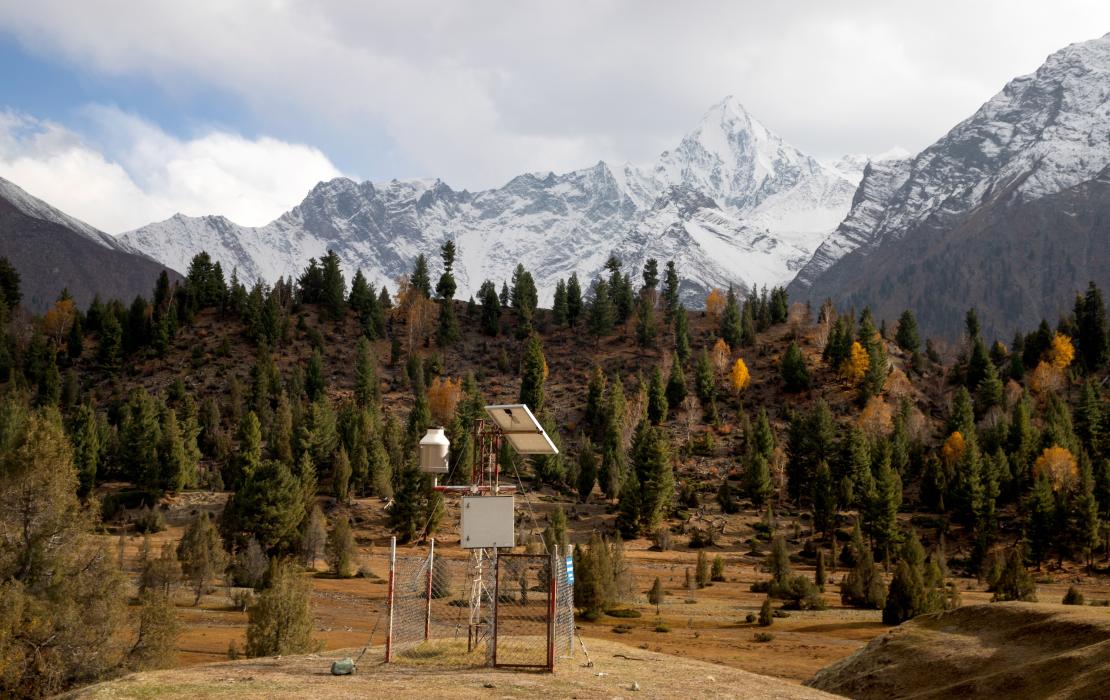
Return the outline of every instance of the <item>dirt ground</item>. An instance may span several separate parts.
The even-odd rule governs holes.
[[[596,622],[578,622],[588,649],[599,640],[619,642],[643,650],[696,660],[800,683],[828,665],[851,654],[888,629],[880,623],[880,612],[841,607],[835,584],[826,586],[827,611],[792,611],[765,630],[745,621],[746,614],[758,611],[764,595],[750,592],[750,584],[767,577],[757,569],[764,556],[749,553],[750,524],[760,519],[758,513],[740,513],[731,520],[718,546],[706,549],[710,559],[719,554],[725,561],[725,580],[692,592],[684,587],[686,568],[694,569],[698,551],[686,548],[684,538],[675,537],[676,549],[666,552],[652,551],[646,539],[625,543],[633,581],[633,601],[628,605],[643,615],[634,619],[604,617]],[[369,499],[352,504],[357,538],[368,577],[337,579],[327,576],[322,560],[313,579],[312,607],[315,626],[314,636],[323,651],[384,644],[388,562],[388,538],[379,502]],[[245,647],[246,614],[233,608],[229,589],[220,586],[207,593],[195,607],[191,590],[178,590],[177,602],[184,629],[179,641],[178,665],[186,666],[227,660],[229,645]],[[163,541],[176,543],[186,525],[199,510],[219,511],[226,495],[187,491],[166,504],[167,530],[151,536],[150,549],[156,553]],[[1076,583],[1089,600],[1110,599],[1110,580],[1072,573],[1038,585],[1040,600],[1058,603],[1069,584]],[[573,542],[588,540],[589,529],[606,518],[604,505],[579,506],[568,521]],[[437,550],[441,556],[461,556],[452,527],[457,521],[456,505],[450,504]],[[989,602],[990,596],[975,580],[959,580],[964,605]],[[137,576],[141,537],[131,536],[122,539],[124,558],[130,571]],[[518,507],[543,526],[552,499],[532,494],[530,506]],[[658,575],[667,594],[658,615],[645,594]],[[774,637],[770,642],[755,642],[754,633],[768,630]],[[797,572],[812,576],[812,567],[794,565]],[[834,582],[843,575],[843,570],[828,572]],[[401,547],[401,554],[425,551],[415,546],[411,552]]]
[[[422,696],[440,698],[525,698],[548,697],[562,698],[669,697],[759,698],[773,700],[817,700],[836,697],[817,690],[734,669],[696,661],[683,660],[606,641],[596,641],[592,653],[596,663],[589,667],[582,663],[564,664],[554,674],[490,669],[442,669],[401,663],[386,665],[380,662],[381,648],[372,648],[353,676],[334,677],[328,671],[333,660],[358,654],[355,648],[294,657],[257,659],[130,675],[120,680],[84,688],[71,697],[95,700],[123,698],[181,698],[216,697],[236,699],[310,697],[346,698]]]

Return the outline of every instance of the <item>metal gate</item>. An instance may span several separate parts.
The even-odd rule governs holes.
[[[554,554],[498,554],[495,569],[495,580],[492,642],[491,646],[492,666],[499,667],[531,668],[549,671],[554,670],[556,605],[556,575]]]

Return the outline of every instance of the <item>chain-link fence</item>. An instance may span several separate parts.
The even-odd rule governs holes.
[[[562,547],[556,546],[554,551],[556,582],[555,658],[568,658],[574,655],[574,640],[575,628],[573,586],[573,548],[568,546]]]
[[[426,551],[419,554],[396,554],[392,557],[386,661],[410,661],[462,666],[481,666],[487,663],[486,643],[489,635],[492,601],[487,589],[492,587],[491,564],[474,556],[464,559],[444,557],[436,550],[433,542]]]
[[[493,666],[512,667],[516,666],[546,668],[551,665],[550,653],[553,649],[554,607],[552,564],[553,559],[550,555],[512,554],[498,554],[496,576],[493,648],[491,652]]]
[[[485,665],[553,669],[554,660],[574,654],[573,567],[568,553],[534,554],[498,553],[494,550],[470,550],[468,559],[442,556],[432,540],[427,550],[416,550],[409,554],[399,553],[391,546],[386,655],[386,661],[446,666],[476,666]]]

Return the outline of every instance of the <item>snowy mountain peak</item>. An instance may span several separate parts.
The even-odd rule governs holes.
[[[519,262],[532,271],[546,303],[558,279],[576,272],[585,282],[599,273],[610,254],[618,251],[632,270],[648,257],[677,260],[688,280],[685,290],[689,301],[698,304],[709,286],[785,284],[849,209],[854,183],[793,147],[750,115],[737,99],[730,96],[713,105],[679,142],[650,165],[614,167],[603,161],[564,174],[545,171],[520,174],[498,188],[478,192],[456,191],[437,179],[358,183],[343,177],[316,184],[301,203],[269,225],[256,228],[239,227],[223,218],[174,218],[124,234],[125,239],[169,264],[186,268],[192,255],[204,249],[247,282],[297,275],[309,259],[335,249],[349,274],[360,268],[374,284],[393,284],[421,252],[432,258],[444,240],[455,240],[460,250],[456,268],[460,297],[474,293],[485,279],[506,280]]]
[[[1095,178],[1110,164],[1110,34],[1100,38],[1067,46],[1052,54],[1034,73],[1013,79],[979,109],[914,158],[867,168],[850,213],[796,280],[793,290],[810,290],[811,298],[840,295],[843,280],[855,281],[860,260],[879,247],[912,236],[920,236],[949,230],[977,210],[1001,197],[1014,202],[1026,202],[1052,195]],[[846,266],[842,272],[834,272],[835,267]],[[848,261],[850,252],[857,261]]]

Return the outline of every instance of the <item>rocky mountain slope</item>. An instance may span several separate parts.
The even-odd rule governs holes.
[[[270,224],[255,228],[239,226],[220,216],[176,217],[123,234],[122,241],[172,266],[185,267],[194,253],[205,250],[248,283],[299,274],[309,259],[335,249],[349,273],[361,268],[372,281],[389,283],[409,269],[420,252],[433,256],[444,240],[455,239],[459,250],[458,276],[460,297],[474,293],[485,279],[506,280],[519,262],[533,273],[546,304],[558,279],[576,272],[585,284],[597,274],[610,254],[617,251],[632,269],[648,257],[681,260],[689,298],[699,302],[707,286],[786,284],[848,211],[857,175],[823,164],[788,144],[750,115],[732,96],[712,107],[678,145],[647,166],[599,164],[572,172],[523,174],[497,189],[475,192],[454,189],[439,180],[373,183],[340,178],[317,185],[302,203]]]
[[[979,110],[913,159],[869,165],[848,215],[791,284],[791,293],[815,300],[826,298],[881,305],[890,289],[902,283],[896,267],[914,264],[905,253],[879,256],[875,253],[906,239],[947,236],[987,217],[1001,231],[1021,222],[1001,219],[1024,211],[1024,204],[1061,192],[1097,178],[1110,161],[1110,40],[1110,36],[1069,46],[1051,55],[1035,73],[1014,79]],[[907,293],[917,298],[912,308],[923,316],[938,299],[956,301],[953,290],[943,289],[942,275],[930,277],[928,294],[922,287]],[[1077,271],[1062,281],[1066,294],[1038,296],[1036,306],[1051,315],[1070,303],[1068,295],[1088,282]],[[999,270],[997,259],[967,257],[961,263],[978,266],[993,277]],[[988,318],[1010,327],[1021,319],[979,306]],[[1033,266],[1054,265],[1052,247],[1047,247],[1047,260],[1032,259]],[[951,330],[926,321],[926,331],[947,332]],[[968,306],[981,301],[963,297],[958,303]],[[915,250],[932,244],[916,242]],[[1094,280],[1105,286],[1107,278]]]
[[[128,302],[137,294],[149,295],[157,278],[164,266],[140,253],[118,239],[69,216],[32,196],[13,183],[0,178],[0,255],[8,258],[20,274],[24,306],[38,312],[45,310],[57,299],[62,289],[67,288],[80,308],[85,308],[97,293],[104,299],[117,298]],[[180,279],[179,275],[171,270],[171,279]]]

